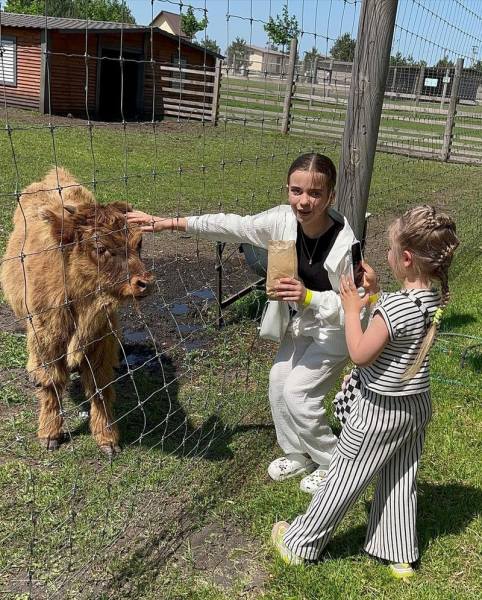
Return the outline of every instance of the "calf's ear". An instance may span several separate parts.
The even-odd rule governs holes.
[[[66,244],[74,241],[74,224],[71,217],[77,212],[76,206],[64,205],[64,210],[59,213],[43,207],[38,210],[40,220],[44,221],[50,228],[50,232],[53,238],[60,243]]]

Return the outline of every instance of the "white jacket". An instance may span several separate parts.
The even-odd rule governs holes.
[[[342,274],[348,274],[352,262],[350,248],[351,244],[357,240],[345,217],[331,207],[327,213],[333,220],[345,225],[339,233],[331,250],[324,263],[333,290],[321,292],[313,291],[312,299],[307,307],[303,307],[299,304],[292,304],[297,311],[289,325],[293,335],[302,335],[312,337],[317,340],[334,342],[334,351],[346,351],[344,331],[344,315],[338,291]],[[297,221],[290,205],[282,205],[255,215],[242,216],[231,214],[209,214],[187,218],[187,232],[194,234],[203,239],[232,243],[247,243],[267,249],[269,240],[297,240]],[[269,311],[282,311],[281,305],[286,304],[281,302],[270,302]]]

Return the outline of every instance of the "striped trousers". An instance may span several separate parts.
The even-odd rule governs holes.
[[[332,536],[339,523],[373,479],[377,479],[364,548],[371,555],[394,562],[414,562],[419,558],[416,528],[417,490],[416,480],[418,464],[424,441],[427,425],[431,417],[430,392],[398,397],[382,396],[363,389],[354,402],[347,422],[344,426],[330,463],[327,477],[310,504],[305,515],[296,518],[283,536],[286,546],[297,555],[309,560],[316,560]]]

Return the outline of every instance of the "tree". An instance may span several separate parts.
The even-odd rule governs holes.
[[[206,48],[206,50],[218,53],[219,49],[218,45],[216,41],[211,39],[206,35],[205,38],[199,41],[194,42],[195,44],[200,46],[204,48]]]
[[[353,62],[355,53],[356,40],[351,37],[350,33],[347,32],[336,39],[333,45],[330,50],[330,54],[334,59],[346,62]]]
[[[264,29],[268,35],[270,41],[277,45],[281,45],[284,53],[285,47],[290,43],[292,39],[297,37],[300,32],[297,20],[295,16],[289,17],[288,12],[288,6],[284,4],[282,11],[282,17],[276,14],[276,19],[273,19],[270,15],[268,23],[264,25]]]
[[[246,62],[249,56],[249,49],[246,40],[242,38],[237,37],[230,45],[227,50],[227,57],[228,65],[235,69],[237,65],[247,66]]]
[[[23,14],[42,15],[70,18],[97,20],[116,22],[135,23],[135,19],[127,5],[118,0],[80,0],[48,0],[46,4],[44,0],[7,0],[5,7],[5,12],[13,12]]]
[[[445,54],[443,58],[438,61],[434,66],[435,67],[447,67],[447,68],[456,66],[455,65],[452,61],[448,59],[448,55]]]
[[[195,18],[194,10],[190,4],[185,14],[181,14],[181,29],[184,34],[191,39],[195,33],[204,29],[205,29],[208,23],[208,20],[206,16],[201,20],[199,21]]]

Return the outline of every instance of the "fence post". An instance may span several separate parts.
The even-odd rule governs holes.
[[[445,79],[443,87],[440,109],[443,109],[444,105],[444,102],[446,97],[448,84],[448,79],[450,74],[450,70],[448,67],[445,72],[445,76],[444,79]]]
[[[419,104],[423,86],[425,73],[425,66],[422,65],[420,68],[416,85],[416,94],[415,103],[417,107]]]
[[[387,79],[398,0],[363,0],[360,12],[357,40],[351,78],[350,92],[347,109],[339,168],[340,179],[338,184],[337,207],[346,216],[357,238],[361,240],[365,218],[383,102]]]
[[[441,156],[441,160],[446,163],[450,157],[453,128],[455,123],[456,109],[460,84],[461,76],[463,68],[464,60],[463,58],[458,58],[456,64],[454,78],[451,91],[451,95],[447,115],[442,149]]]
[[[286,84],[285,94],[281,126],[281,133],[286,134],[288,130],[290,115],[290,111],[293,89],[297,47],[297,39],[293,38],[291,41],[289,63]]]
[[[221,60],[216,58],[213,92],[212,110],[211,119],[213,126],[216,126],[218,122],[219,104],[220,93],[221,83]]]

